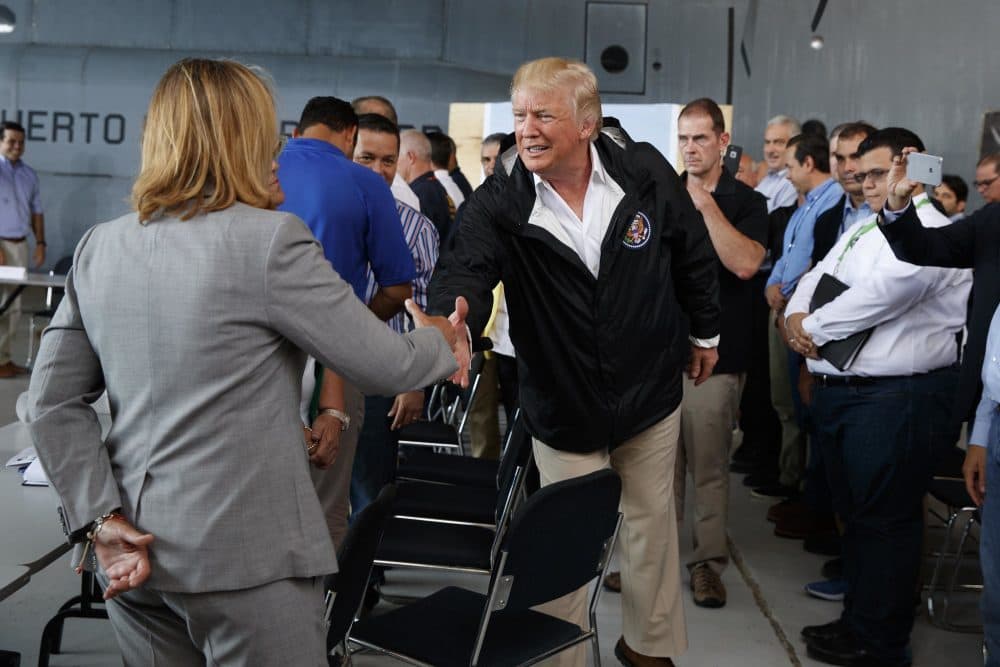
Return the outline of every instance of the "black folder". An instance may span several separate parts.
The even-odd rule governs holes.
[[[874,328],[870,328],[864,331],[858,332],[844,339],[831,341],[819,347],[818,352],[820,356],[841,371],[846,370],[854,360],[870,336]],[[817,284],[810,303],[810,313],[832,301],[850,287],[829,274],[824,273]]]

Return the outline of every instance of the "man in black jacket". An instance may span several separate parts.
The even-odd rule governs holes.
[[[954,415],[957,421],[973,422],[982,392],[981,370],[983,366],[990,323],[1000,301],[1000,203],[991,203],[951,225],[935,228],[922,227],[909,196],[917,184],[905,178],[906,156],[915,149],[906,148],[901,157],[897,157],[889,174],[889,194],[885,209],[891,212],[906,208],[898,217],[891,213],[883,219],[880,227],[897,258],[918,265],[975,269],[967,323],[968,336],[962,357],[958,388],[955,398]],[[986,450],[982,447],[969,447],[963,469],[966,485],[972,498],[978,498],[985,478]]]
[[[672,486],[684,365],[698,384],[708,378],[716,361],[720,320],[716,259],[704,223],[669,163],[651,145],[634,143],[618,128],[601,129],[600,100],[594,75],[583,63],[550,57],[522,65],[511,86],[517,148],[502,154],[496,171],[469,199],[452,250],[440,260],[429,289],[431,311],[450,312],[457,295],[469,300],[468,326],[477,338],[491,313],[491,289],[502,279],[508,306],[511,337],[517,351],[522,414],[534,441],[534,455],[543,485],[610,466],[622,475],[624,524],[621,533],[624,636],[615,648],[620,660],[629,665],[671,665],[670,657],[687,649],[679,585],[679,560]],[[581,590],[550,610],[583,626],[587,624],[586,595]],[[681,346],[684,313],[690,321],[691,352]],[[564,655],[573,664],[582,664],[582,655]]]

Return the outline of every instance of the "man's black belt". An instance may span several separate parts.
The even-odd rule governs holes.
[[[0,237],[0,240],[12,243],[16,243],[23,242],[27,239],[23,236],[19,238],[4,238]]]
[[[855,376],[847,375],[843,376],[822,374],[811,374],[817,385],[824,387],[852,387],[871,386],[883,381],[888,381],[915,378],[932,375],[940,372],[957,369],[959,365],[955,364],[912,375],[872,376]]]
[[[873,385],[880,379],[893,379],[898,376],[880,378],[874,377],[852,376],[844,376],[820,374],[812,374],[817,385],[824,387],[846,387],[869,386]]]

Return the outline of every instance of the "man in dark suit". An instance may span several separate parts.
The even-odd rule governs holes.
[[[993,314],[1000,302],[1000,203],[991,203],[952,225],[936,228],[925,228],[920,224],[907,190],[912,184],[905,176],[906,150],[902,158],[897,158],[889,175],[889,197],[885,208],[890,212],[879,226],[898,258],[913,264],[975,269],[970,308],[967,319],[968,336],[963,355],[959,383],[954,405],[954,416],[961,421],[972,421],[982,392],[981,371],[984,359],[988,331]],[[985,467],[985,449],[969,448],[963,470],[971,495],[976,483],[982,481]],[[897,218],[893,211],[901,211]]]

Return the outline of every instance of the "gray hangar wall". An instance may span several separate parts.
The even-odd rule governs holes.
[[[645,34],[622,29],[622,45],[629,53],[629,68],[640,68],[641,89],[630,94],[605,94],[605,100],[620,102],[682,102],[705,94],[723,102],[726,92],[728,7],[734,7],[737,49],[749,0],[657,0],[588,2],[584,0],[329,0],[291,0],[281,3],[247,0],[7,0],[19,19],[15,33],[0,36],[0,114],[21,120],[28,130],[27,161],[40,171],[47,216],[50,264],[71,250],[86,227],[126,212],[129,186],[138,166],[138,145],[144,110],[155,82],[169,64],[187,55],[228,56],[267,68],[277,84],[280,118],[292,122],[311,95],[331,94],[346,98],[372,93],[387,95],[397,104],[403,124],[447,126],[449,102],[504,100],[512,71],[524,60],[550,54],[584,58],[599,27],[614,35],[617,23],[587,19],[637,10],[644,15]],[[768,117],[778,113],[820,118],[829,124],[855,118],[907,126],[921,134],[931,151],[945,156],[946,168],[970,179],[978,156],[983,112],[1000,107],[998,77],[987,47],[1000,20],[1000,4],[983,0],[840,0],[829,5],[818,30],[827,43],[819,52],[809,48],[809,25],[816,3],[806,0],[760,0],[748,79],[737,54],[732,101],[735,107],[733,139],[759,158],[762,127]],[[613,79],[595,62],[605,90],[614,89]]]

